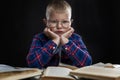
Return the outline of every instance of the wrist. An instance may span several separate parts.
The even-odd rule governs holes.
[[[61,43],[61,45],[63,45],[69,42],[69,40],[67,38],[61,37],[61,41],[60,39]]]
[[[58,38],[56,39],[51,40],[58,45],[60,44],[60,39]]]

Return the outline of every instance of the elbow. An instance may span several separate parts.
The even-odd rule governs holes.
[[[27,56],[26,58],[27,66],[31,68],[37,68],[41,69],[45,66],[42,64],[40,64],[39,60],[34,58],[33,56]]]
[[[92,65],[92,57],[89,55],[87,58],[85,65],[86,66]]]

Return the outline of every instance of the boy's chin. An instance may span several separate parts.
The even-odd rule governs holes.
[[[58,34],[58,36],[61,36],[63,34]]]

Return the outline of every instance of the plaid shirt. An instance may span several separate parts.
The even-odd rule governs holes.
[[[26,58],[27,60],[28,66],[31,67],[36,67],[42,69],[40,68],[45,68],[49,66],[58,66],[59,64],[59,60],[61,60],[61,62],[67,64],[72,65],[78,67],[87,66],[92,64],[92,59],[90,55],[87,50],[87,49],[80,36],[81,35],[79,35],[75,33],[73,33],[69,39],[69,42],[66,44],[62,46],[61,47],[61,59],[59,56],[59,51],[60,51],[57,45],[51,40],[46,36],[45,35],[44,33],[40,33],[35,35],[32,42],[31,47],[28,54]]]

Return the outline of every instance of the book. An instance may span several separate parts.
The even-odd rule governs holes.
[[[120,80],[120,66],[119,64],[115,64],[107,63],[105,64],[100,62],[100,63],[95,64],[88,66],[86,66],[79,68],[68,65],[61,65],[57,67],[55,66],[50,66],[45,69],[43,73],[43,77],[42,75],[41,80],[63,80],[61,79],[66,80],[80,80],[82,79],[89,80],[93,79],[91,80]]]
[[[61,65],[63,66],[51,66],[47,67],[43,73],[43,77],[42,75],[41,80],[63,80],[61,79],[66,80],[76,80],[77,77],[75,76],[69,75],[70,71],[75,70],[73,69],[77,69],[77,67],[72,66],[74,67],[70,66],[65,66]]]
[[[117,66],[117,68],[113,66],[116,66],[116,65],[110,66],[112,65],[106,65],[108,66],[105,65],[101,67],[100,66],[102,65],[97,66],[99,65],[95,66],[97,65],[90,65],[92,66],[87,66],[77,69],[70,71],[71,76],[72,75],[75,75],[82,78],[85,78],[99,80],[120,80],[120,69],[118,65]]]
[[[16,80],[28,78],[36,76],[40,76],[42,74],[42,70],[36,68],[32,68],[20,67],[15,67],[4,64],[0,64],[0,80]]]

